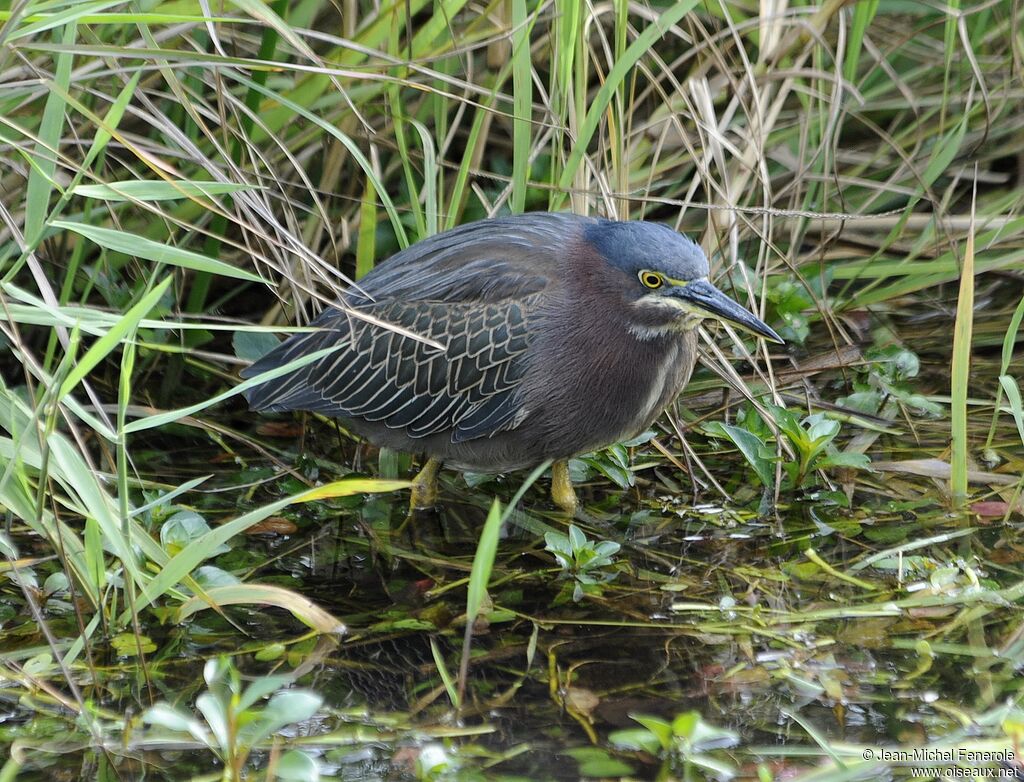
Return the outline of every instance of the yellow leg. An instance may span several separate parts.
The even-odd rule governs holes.
[[[578,506],[577,497],[571,482],[567,460],[555,461],[552,467],[552,477],[551,494],[553,502],[569,516],[574,516]]]
[[[410,499],[410,509],[413,511],[433,508],[437,504],[438,496],[437,477],[442,464],[440,460],[430,457],[414,479]]]

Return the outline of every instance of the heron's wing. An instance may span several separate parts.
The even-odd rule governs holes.
[[[537,291],[560,283],[564,275],[562,265],[566,249],[597,219],[562,213],[529,213],[520,215],[479,220],[427,238],[397,253],[374,269],[359,282],[359,288],[372,299],[383,300],[498,303],[523,297]]]
[[[352,308],[445,346],[441,349],[358,318],[339,309],[326,310],[314,324],[318,331],[292,337],[242,374],[249,377],[328,346],[342,346],[327,358],[249,391],[248,398],[253,409],[274,410],[304,409],[335,416],[379,422],[418,438],[450,430],[454,442],[484,437],[518,426],[521,420],[517,391],[525,373],[530,315],[544,295],[552,295],[565,277],[561,265],[567,248],[594,219],[567,214],[537,213],[478,221],[432,237],[404,249],[369,273],[344,300]]]
[[[340,417],[383,423],[390,428],[402,429],[414,439],[450,430],[454,442],[488,436],[518,425],[517,390],[526,369],[526,352],[530,338],[528,312],[536,302],[537,293],[495,304],[393,301],[381,301],[358,308],[379,322],[395,325],[426,339],[417,339],[340,310],[327,310],[314,324],[318,331],[294,336],[242,373],[250,377],[325,347],[338,346],[338,351],[300,370],[252,389],[248,395],[251,408],[266,410],[307,410]],[[430,340],[444,346],[443,350],[425,341]]]

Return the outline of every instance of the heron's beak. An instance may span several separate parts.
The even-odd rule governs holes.
[[[725,321],[735,325],[753,334],[780,344],[785,342],[774,330],[740,305],[728,297],[706,280],[692,280],[684,285],[676,285],[668,291],[669,295],[682,300],[692,310],[707,317]]]

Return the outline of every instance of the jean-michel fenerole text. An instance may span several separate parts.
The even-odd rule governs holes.
[[[1013,749],[991,750],[984,750],[961,747],[939,748],[918,747],[911,749],[899,749],[877,748],[875,752],[875,760],[886,762],[929,762],[957,764],[1014,763],[1016,758]]]

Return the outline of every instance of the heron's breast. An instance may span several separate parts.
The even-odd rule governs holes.
[[[636,426],[641,430],[649,426],[683,389],[688,381],[695,362],[695,340],[692,333],[684,333],[673,339],[667,340],[664,349],[655,360],[648,375],[649,380],[645,388],[637,387]]]

